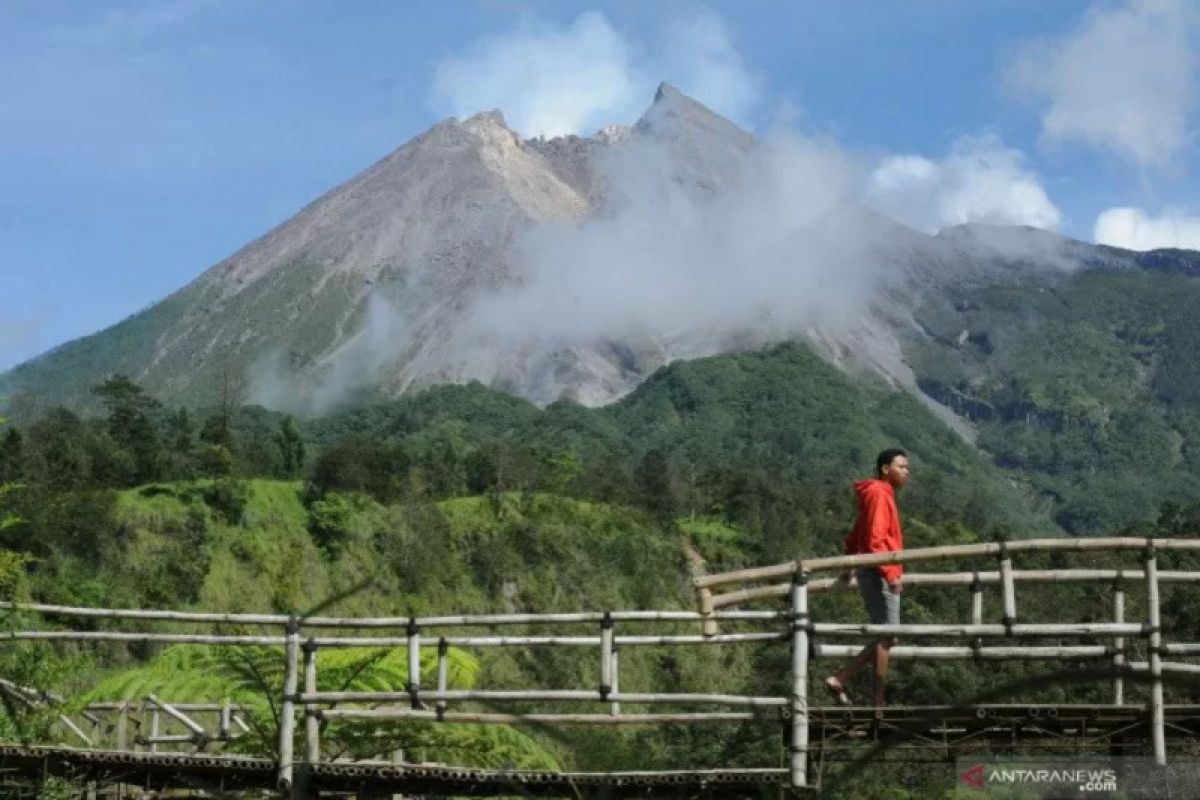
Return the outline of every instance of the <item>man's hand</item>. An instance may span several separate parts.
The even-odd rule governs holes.
[[[899,579],[895,581],[888,584],[892,591],[897,594],[902,593],[903,589],[902,581]]]
[[[848,570],[843,574],[841,579],[846,585],[850,585],[854,583],[855,579],[855,572],[852,570]]]

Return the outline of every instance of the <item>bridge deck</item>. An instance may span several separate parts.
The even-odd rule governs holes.
[[[1148,712],[1143,706],[1100,704],[997,704],[968,707],[930,706],[888,706],[878,721],[871,707],[811,707],[812,750],[826,750],[830,760],[862,746],[864,740],[874,742],[894,736],[896,748],[929,750],[923,760],[945,760],[934,751],[963,748],[1052,746],[1103,749],[1124,737],[1144,747]],[[763,785],[784,785],[786,769],[603,773],[503,771],[444,766],[377,762],[334,762],[315,765],[309,777],[311,789],[365,794],[396,792],[481,796],[518,793],[533,796],[704,796],[719,797],[760,796]],[[123,783],[158,789],[273,789],[278,771],[274,760],[198,753],[157,753],[0,745],[0,773],[32,775],[51,774],[109,784]],[[1175,741],[1200,736],[1200,705],[1166,705],[1167,737]],[[298,764],[297,778],[304,772]]]

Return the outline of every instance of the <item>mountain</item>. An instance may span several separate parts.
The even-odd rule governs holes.
[[[1039,298],[1105,275],[1122,282],[1142,274],[1151,286],[1170,285],[1187,295],[1200,268],[1200,256],[1179,250],[1139,254],[1085,244],[1039,230],[972,225],[929,236],[908,229],[823,186],[840,178],[822,165],[837,160],[808,143],[780,159],[776,142],[763,142],[665,83],[642,118],[631,127],[611,126],[590,137],[521,139],[496,111],[439,123],[163,300],[105,331],[61,346],[0,376],[0,394],[87,406],[90,387],[110,373],[124,372],[164,401],[203,405],[237,398],[304,414],[393,397],[426,385],[477,380],[544,405],[564,397],[599,406],[625,395],[663,365],[679,360],[756,349],[780,341],[805,340],[828,361],[882,385],[907,389],[968,440],[986,428],[981,409],[998,407],[972,387],[998,362],[979,355],[969,375],[944,374],[978,338],[956,307],[979,305],[976,295]],[[637,282],[597,310],[593,298],[662,265],[674,283],[653,287],[681,319],[659,319]],[[602,320],[582,332],[573,328],[576,307]],[[634,320],[608,325],[627,298]],[[723,295],[742,306],[727,314]],[[1040,311],[1013,312],[1029,323]],[[516,295],[524,304],[493,303]],[[581,269],[591,283],[571,280]]]
[[[208,270],[188,286],[109,329],[62,346],[15,368],[0,380],[6,393],[28,392],[55,401],[85,403],[89,386],[108,373],[125,372],[166,399],[203,403],[216,401],[216,388],[229,373],[267,375],[253,387],[259,401],[282,406],[300,390],[316,395],[316,406],[364,391],[395,395],[412,386],[477,378],[506,384],[528,396],[547,401],[570,389],[592,402],[608,399],[637,384],[624,376],[619,346],[590,351],[552,348],[546,353],[462,352],[447,345],[474,291],[513,283],[519,277],[512,244],[534,224],[576,222],[602,206],[604,189],[594,166],[606,151],[641,141],[667,141],[678,154],[680,178],[715,192],[730,181],[739,155],[753,146],[754,138],[664,84],[648,114],[631,129],[611,128],[589,139],[521,140],[496,111],[439,123],[354,178],[311,203],[292,218]]]

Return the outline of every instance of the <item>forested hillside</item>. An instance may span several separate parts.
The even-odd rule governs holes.
[[[478,385],[438,387],[409,398],[305,422],[255,408],[228,407],[196,412],[162,406],[120,375],[95,388],[106,414],[87,420],[61,408],[0,432],[2,586],[6,596],[75,605],[192,607],[209,610],[293,612],[334,597],[338,614],[691,608],[690,578],[695,568],[713,571],[837,550],[854,513],[848,482],[869,472],[876,451],[898,443],[912,453],[914,479],[899,497],[909,546],[1058,533],[1035,478],[997,467],[910,396],[853,381],[800,345],[676,364],[615,405],[594,410],[561,401],[544,409]],[[784,757],[783,740],[764,725],[722,729],[589,731],[471,732],[451,742],[430,729],[407,729],[405,743],[439,757],[491,764],[550,763],[587,769],[726,764],[774,766]],[[31,643],[0,654],[0,673],[69,693],[198,692],[225,673],[203,652],[116,646],[85,649]],[[622,686],[764,693],[784,691],[787,652],[764,647],[640,650],[622,662]],[[1040,673],[1038,664],[978,670],[967,663],[898,667],[894,695],[914,704],[945,702]],[[494,688],[534,679],[556,686],[586,684],[592,677],[584,655],[566,652],[530,659],[514,650],[492,649],[462,662],[461,680]],[[1067,589],[1041,588],[1029,619],[1069,606],[1089,618],[1107,618],[1103,587]],[[1184,536],[1200,518],[1183,489],[1129,530]],[[905,597],[907,620],[967,618],[968,596],[916,588]],[[1168,596],[1169,623],[1183,640],[1194,638],[1196,594],[1173,587]],[[817,614],[861,615],[854,594],[819,596]],[[1048,685],[1038,690],[1046,699],[1098,697],[1103,688]],[[927,796],[931,774],[898,772],[891,777],[913,796]],[[400,672],[376,657],[370,674],[399,686]],[[872,796],[871,778],[844,787],[847,796]]]

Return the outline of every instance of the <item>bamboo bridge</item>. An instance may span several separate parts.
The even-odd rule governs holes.
[[[1146,753],[1166,765],[1169,747],[1186,748],[1200,739],[1200,705],[1164,703],[1164,685],[1200,673],[1200,642],[1169,642],[1161,623],[1162,593],[1171,584],[1200,582],[1200,572],[1159,569],[1160,553],[1200,551],[1200,539],[1101,538],[1028,540],[937,547],[882,554],[813,558],[695,578],[697,609],[363,618],[109,609],[2,603],[0,608],[26,619],[104,621],[104,630],[71,630],[46,623],[0,632],[8,640],[210,645],[224,648],[273,647],[282,661],[283,684],[272,698],[274,747],[270,757],[239,756],[225,748],[250,732],[245,707],[220,698],[198,703],[154,695],[97,702],[73,711],[63,698],[1,678],[4,705],[46,709],[54,719],[52,742],[0,743],[0,776],[27,779],[57,774],[119,796],[175,789],[206,796],[246,789],[299,797],[389,794],[579,796],[807,796],[818,791],[827,765],[874,747],[947,762],[957,753],[983,749],[1056,748],[1069,752]],[[490,769],[417,761],[390,752],[355,761],[332,754],[321,736],[327,722],[350,720],[383,727],[411,723],[557,726],[578,725],[763,725],[786,740],[786,755],[771,766],[748,768],[722,766],[622,772],[560,772]],[[815,660],[848,658],[866,643],[883,635],[903,639],[890,652],[895,660],[989,662],[1016,660],[1095,665],[1089,674],[1111,702],[1080,704],[1023,703],[1018,695],[953,706],[842,707],[817,704],[812,693]],[[692,691],[646,692],[621,684],[620,654],[628,649],[663,647],[780,647],[791,657],[786,693],[759,696]],[[970,592],[970,620],[883,625],[815,618],[813,596],[838,588],[846,570],[887,563],[948,565],[956,571],[907,572],[906,592]],[[595,651],[594,684],[567,688],[450,688],[448,650],[496,648],[564,647]],[[318,691],[318,652],[351,646],[406,650],[407,685],[384,691]],[[1111,590],[1111,604],[1099,620],[1095,609],[1054,609],[1066,619],[1034,622],[1022,617],[1017,599],[1048,583],[1094,583]],[[1097,554],[1130,562],[1114,568],[1017,569],[1016,559],[1032,553]],[[421,650],[437,652],[436,685],[422,685]],[[1138,620],[1126,620],[1126,592],[1145,614]],[[985,594],[999,613],[985,614]]]

